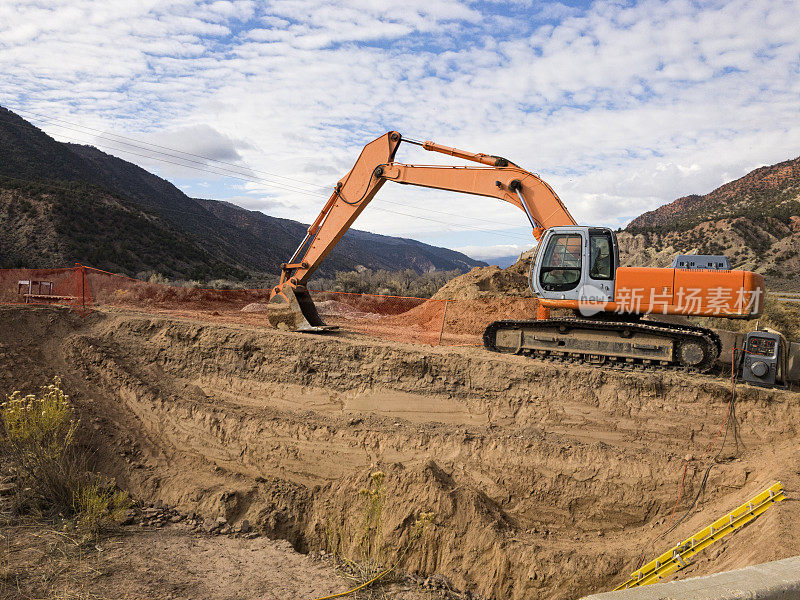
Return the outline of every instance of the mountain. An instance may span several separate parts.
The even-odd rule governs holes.
[[[58,142],[11,111],[0,107],[0,266],[63,266],[78,262],[129,275],[151,270],[173,277],[197,279],[226,278],[240,279],[261,274],[276,276],[304,236],[307,226],[291,220],[275,218],[221,201],[191,198],[167,181],[135,165],[89,146]],[[469,269],[483,263],[456,252],[410,240],[350,230],[318,270],[321,275],[331,275],[338,270],[352,270],[361,265],[373,269],[399,270],[411,267],[417,271]]]
[[[618,236],[623,264],[642,266],[668,266],[676,253],[724,254],[730,258],[734,267],[757,271],[771,278],[790,279],[800,272],[800,157],[773,165],[759,168],[704,195],[685,196],[636,218]]]
[[[419,273],[435,270],[449,270],[458,269],[464,271],[485,264],[453,250],[432,246],[410,239],[387,236],[351,229],[342,238],[323,264],[327,272],[354,270],[359,264],[374,270],[383,269],[391,271],[410,267]],[[272,247],[277,249],[282,263],[289,258],[305,235],[308,226],[292,220],[272,217],[258,211],[250,211],[224,201],[196,199],[200,204],[220,219],[262,239],[269,239]]]
[[[488,258],[486,262],[490,265],[494,265],[504,269],[518,262],[520,255],[517,254],[489,259]]]
[[[134,275],[143,271],[156,271],[175,277],[190,279],[223,278],[239,279],[247,276],[247,272],[203,250],[194,237],[171,226],[155,213],[145,211],[135,204],[98,186],[79,182],[57,184],[15,179],[6,179],[0,176],[0,265],[7,267],[65,267],[78,262],[112,271]]]

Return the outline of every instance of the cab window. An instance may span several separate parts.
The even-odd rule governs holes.
[[[553,236],[550,240],[544,254],[540,276],[540,283],[543,289],[549,291],[565,291],[575,289],[581,280],[582,256],[582,236],[578,234],[559,234]]]
[[[613,264],[612,243],[609,233],[600,233],[598,234],[590,234],[590,263],[589,274],[590,278],[597,280],[609,280],[613,279]]]

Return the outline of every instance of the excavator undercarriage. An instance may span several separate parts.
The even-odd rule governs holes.
[[[616,321],[575,318],[551,319],[545,320],[504,320],[491,323],[485,331],[483,338],[484,346],[489,350],[502,353],[519,354],[551,360],[583,362],[596,365],[682,367],[705,373],[714,366],[721,349],[720,337],[711,330],[700,327],[653,321]]]

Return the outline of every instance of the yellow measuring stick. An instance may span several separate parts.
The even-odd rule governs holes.
[[[687,566],[687,559],[749,522],[765,511],[773,504],[785,499],[782,483],[777,482],[734,510],[663,554],[633,573],[627,581],[616,587],[614,591],[637,587],[656,583],[663,578]]]

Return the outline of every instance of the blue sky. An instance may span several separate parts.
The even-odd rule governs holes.
[[[228,200],[247,208],[308,222],[316,216],[334,183],[349,169],[363,144],[392,128],[410,137],[504,156],[544,177],[556,190],[579,222],[617,227],[643,212],[686,194],[703,193],[754,168],[800,155],[800,0],[705,2],[677,0],[630,2],[461,2],[454,0],[407,0],[402,3],[351,1],[42,0],[6,0],[0,4],[0,103],[34,122],[57,139],[92,144],[164,176],[191,195]],[[460,249],[480,259],[513,254],[530,246],[531,234],[521,211],[497,201],[387,184],[354,226]],[[444,164],[444,158],[405,145],[396,158],[404,163]]]

